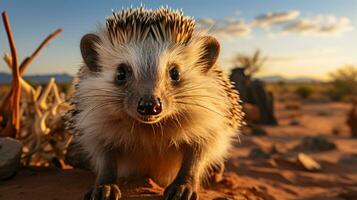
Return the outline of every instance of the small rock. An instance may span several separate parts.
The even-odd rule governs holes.
[[[285,106],[286,109],[289,110],[300,110],[301,108],[301,104],[296,102],[289,102],[291,103],[287,103]]]
[[[308,137],[303,138],[302,142],[295,147],[294,148],[293,150],[300,151],[312,151],[314,152],[327,151],[331,150],[336,149],[336,145],[325,138],[321,136],[306,136]]]
[[[351,132],[351,136],[353,137],[357,137],[357,102],[356,102],[352,104],[354,105],[353,106],[351,110],[348,115],[347,121],[347,125],[349,126]]]
[[[290,121],[290,125],[293,126],[299,126],[301,124],[299,120],[295,119],[293,119]]]
[[[14,139],[10,138],[0,138],[0,180],[8,179],[9,178],[15,175],[18,171],[20,166],[20,162],[22,151],[22,144],[18,141]]]
[[[309,156],[303,153],[299,153],[297,159],[297,160],[306,170],[311,171],[316,171],[321,170],[321,167],[319,163],[318,163],[313,159]]]
[[[261,116],[260,110],[258,106],[248,103],[243,103],[242,109],[245,114],[245,120],[249,122],[256,122],[260,120]]]
[[[322,110],[318,112],[317,115],[320,116],[329,116],[331,113],[330,112],[325,110]]]
[[[253,148],[250,152],[248,156],[249,158],[256,159],[269,159],[270,157],[270,155],[262,150],[261,148],[257,147],[255,148]]]
[[[271,146],[270,150],[270,154],[280,154],[281,153],[276,145],[275,144]]]
[[[272,167],[276,167],[275,168],[279,166],[279,165],[276,161],[275,159],[271,159],[270,158],[269,163]]]
[[[251,128],[251,135],[256,136],[263,136],[267,135],[267,133],[265,129],[260,126],[253,125]]]
[[[357,198],[357,190],[355,189],[350,188],[346,188],[345,191],[344,191],[337,195],[337,197],[347,200],[356,200]]]
[[[341,134],[341,128],[339,127],[333,127],[331,131],[333,135],[337,136]]]
[[[340,159],[339,158],[339,163],[352,164],[357,164],[357,154],[352,154],[348,155],[342,155]]]

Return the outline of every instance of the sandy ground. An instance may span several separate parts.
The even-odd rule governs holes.
[[[205,187],[200,193],[200,199],[226,200],[251,199],[282,200],[288,199],[305,200],[350,200],[357,199],[357,139],[350,139],[345,122],[345,118],[349,108],[348,104],[338,103],[316,103],[312,104],[306,104],[298,110],[286,110],[284,104],[277,104],[277,114],[280,126],[274,127],[264,127],[268,134],[264,136],[241,135],[241,142],[236,144],[231,157],[226,164],[226,171],[222,181]],[[0,200],[78,200],[92,185],[94,178],[93,174],[87,171],[77,170],[33,169],[24,169],[14,178],[7,181],[0,182]],[[337,148],[333,150],[320,152],[305,152],[321,164],[322,170],[315,172],[309,172],[296,162],[296,155],[300,152],[291,150],[306,136],[316,136],[321,135],[336,144]],[[161,199],[162,189],[150,180],[124,182],[120,185],[125,199],[132,200],[150,200]],[[271,158],[253,158],[248,156],[252,149],[258,147],[265,151],[270,152],[274,145],[276,152],[268,154]],[[290,125],[292,120],[295,121],[295,125]]]

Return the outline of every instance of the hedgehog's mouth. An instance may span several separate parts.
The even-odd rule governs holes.
[[[148,115],[144,116],[140,115],[137,115],[137,120],[142,123],[149,124],[153,124],[159,122],[161,120],[161,116],[155,115]]]

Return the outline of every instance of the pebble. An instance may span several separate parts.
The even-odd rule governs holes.
[[[8,179],[15,175],[18,171],[20,167],[20,162],[22,151],[22,144],[18,141],[14,139],[10,138],[0,138],[0,180],[3,180]]]
[[[260,148],[258,147],[256,147],[252,149],[249,154],[248,157],[254,159],[268,159],[270,158],[270,154],[267,153]]]
[[[308,136],[304,138],[303,138],[301,142],[294,148],[294,150],[301,151],[311,151],[318,152],[331,150],[336,149],[336,145],[325,138],[321,136]]]
[[[299,162],[306,170],[311,171],[317,171],[321,170],[321,168],[320,164],[315,161],[314,159],[307,155],[303,153],[299,153],[297,157],[298,164]]]

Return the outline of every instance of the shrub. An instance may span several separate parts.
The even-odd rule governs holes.
[[[301,86],[297,88],[296,87],[295,94],[296,94],[300,97],[306,99],[304,98],[308,98],[312,93],[313,92],[311,88],[306,86]]]
[[[344,98],[353,96],[357,96],[357,68],[352,65],[348,65],[330,74],[331,82],[331,88],[328,92],[328,95],[334,100],[341,100]]]

